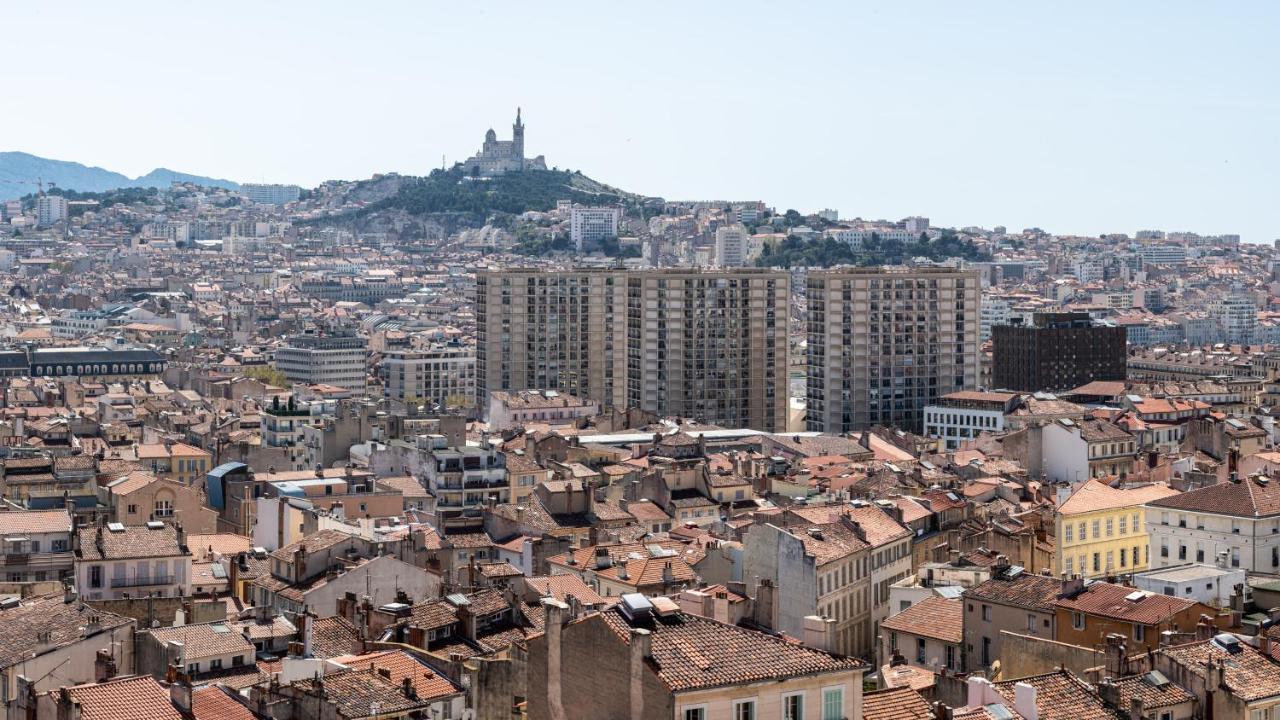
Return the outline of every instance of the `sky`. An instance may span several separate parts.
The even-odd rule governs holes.
[[[836,208],[842,218],[891,219],[924,214],[938,226],[1039,227],[1057,233],[1133,232],[1150,228],[1238,234],[1251,243],[1280,239],[1280,79],[1280,3],[1270,2],[835,2],[508,2],[501,0],[323,2],[74,2],[6,2],[3,20],[7,86],[0,102],[0,148],[77,161],[137,176],[157,166],[245,182],[288,182],[311,186],[328,179],[357,179],[388,171],[418,175],[476,152],[488,127],[509,139],[516,106],[523,107],[527,153],[630,191],[674,199],[762,200],[780,210]]]

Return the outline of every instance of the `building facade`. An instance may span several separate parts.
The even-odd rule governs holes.
[[[685,270],[637,271],[605,270],[548,271],[540,270],[485,271],[477,275],[477,399],[485,409],[490,391],[551,390],[593,399],[611,408],[639,408],[663,415],[681,415],[728,427],[745,427],[774,432],[786,430],[789,273],[741,268],[733,271]]]
[[[1093,381],[1113,381],[1126,379],[1126,328],[1095,324],[1086,313],[1035,313],[1031,325],[1017,324],[997,325],[992,328],[993,350],[993,386],[1002,389],[1036,392],[1071,389]]]
[[[941,268],[880,268],[828,270],[810,273],[807,280],[808,320],[807,430],[842,434],[880,424],[919,431],[923,424],[925,407],[948,394],[977,387],[979,368],[979,273]]]
[[[468,406],[474,401],[476,360],[474,347],[457,344],[438,344],[429,348],[406,350],[389,350],[383,354],[381,369],[387,396],[403,401],[411,401],[428,406]]]
[[[577,252],[582,252],[584,244],[597,242],[618,236],[622,213],[621,208],[605,207],[583,207],[575,206],[570,209],[570,239]]]
[[[290,338],[286,344],[275,351],[274,365],[291,382],[309,385],[326,384],[360,393],[364,393],[366,382],[366,342],[357,336],[318,336],[302,335]]]

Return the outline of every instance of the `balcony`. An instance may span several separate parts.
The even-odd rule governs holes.
[[[174,575],[158,575],[156,576],[148,576],[128,578],[112,578],[109,585],[113,588],[127,588],[144,587],[175,584],[176,579]]]
[[[41,552],[37,553],[16,553],[0,554],[0,567],[24,567],[30,569],[56,568],[62,566],[70,567],[74,560],[73,554],[69,552]]]

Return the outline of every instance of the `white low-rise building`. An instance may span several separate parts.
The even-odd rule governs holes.
[[[1232,595],[1236,586],[1243,586],[1246,581],[1246,573],[1243,569],[1221,567],[1217,565],[1202,563],[1188,563],[1133,574],[1133,584],[1139,589],[1194,601],[1215,607],[1229,607]]]

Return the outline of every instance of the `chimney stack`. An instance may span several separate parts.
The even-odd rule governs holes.
[[[631,628],[631,633],[629,678],[630,704],[630,720],[642,720],[644,716],[644,679],[646,675],[645,663],[652,657],[652,638],[649,630],[642,628]]]
[[[1015,711],[1026,720],[1038,720],[1038,710],[1037,703],[1038,693],[1036,688],[1031,684],[1024,682],[1019,682],[1014,686],[1015,694]]]

